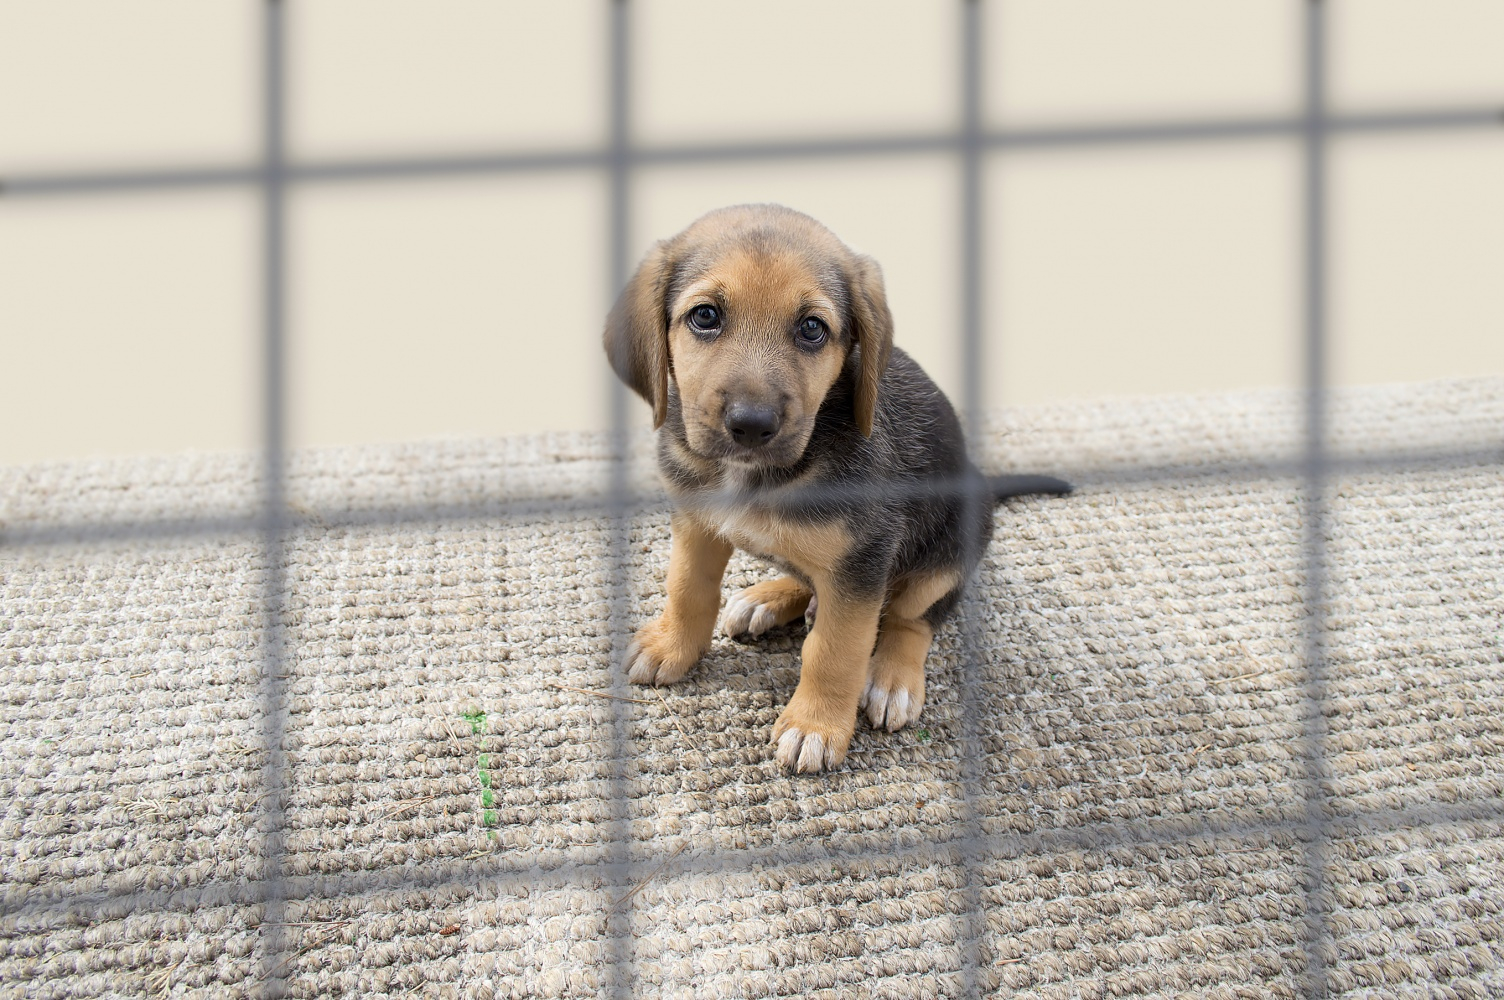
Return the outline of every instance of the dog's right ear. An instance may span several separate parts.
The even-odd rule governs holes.
[[[605,349],[613,368],[622,380],[653,407],[653,426],[656,430],[665,420],[668,400],[667,381],[669,372],[667,307],[665,298],[672,271],[669,241],[661,241],[649,252],[623,290],[607,318],[604,336]]]

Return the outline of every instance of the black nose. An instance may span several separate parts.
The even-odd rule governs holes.
[[[773,438],[780,426],[779,414],[770,406],[742,403],[733,403],[726,409],[724,423],[736,442],[744,447],[760,447]]]

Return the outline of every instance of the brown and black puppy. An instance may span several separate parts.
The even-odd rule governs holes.
[[[935,629],[953,609],[992,532],[992,504],[1006,495],[1069,491],[1066,483],[1044,477],[983,478],[967,459],[959,421],[943,394],[907,355],[893,347],[893,327],[877,263],[853,252],[812,218],[783,207],[757,204],[714,211],[649,252],[608,317],[604,344],[617,375],[653,406],[661,474],[675,505],[665,613],[639,629],[625,659],[631,681],[663,685],[681,679],[709,647],[716,624],[723,571],[734,546],[779,565],[788,575],[744,589],[729,602],[723,627],[727,635],[758,634],[818,609],[803,647],[800,682],[773,730],[777,760],[797,772],[835,768],[845,757],[861,708],[874,726],[894,731],[918,718],[924,702],[924,664]]]

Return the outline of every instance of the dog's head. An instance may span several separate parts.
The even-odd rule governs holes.
[[[652,405],[655,429],[667,418],[671,382],[678,397],[689,449],[705,458],[774,467],[792,466],[803,455],[823,401],[855,352],[855,373],[850,418],[865,436],[871,433],[879,382],[891,354],[893,329],[879,268],[872,259],[854,253],[815,220],[783,207],[767,205],[728,208],[707,214],[677,236],[657,244],[640,265],[608,317],[604,340],[612,365],[623,381]]]

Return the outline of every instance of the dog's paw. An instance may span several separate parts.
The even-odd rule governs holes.
[[[859,705],[874,728],[895,731],[918,719],[924,704],[924,679],[922,662],[916,668],[911,665],[886,662],[880,655],[874,658],[870,674]]]
[[[830,718],[823,718],[803,710],[796,691],[795,699],[790,702],[774,726],[775,758],[780,765],[796,773],[815,772],[834,769],[842,763],[847,753],[854,731],[854,716],[843,723]]]
[[[795,620],[806,613],[806,606],[813,603],[811,592],[797,581],[787,577],[765,581],[739,591],[731,597],[726,606],[722,623],[722,632],[729,637],[747,635],[756,637],[771,629]]]
[[[660,618],[640,627],[627,650],[623,662],[629,681],[640,684],[662,685],[673,683],[683,678],[703,654],[703,649],[691,642],[687,642]]]
[[[734,595],[729,599],[725,609],[722,628],[725,635],[731,637],[744,635],[757,636],[776,626],[776,611],[771,605],[758,603],[744,590]]]

